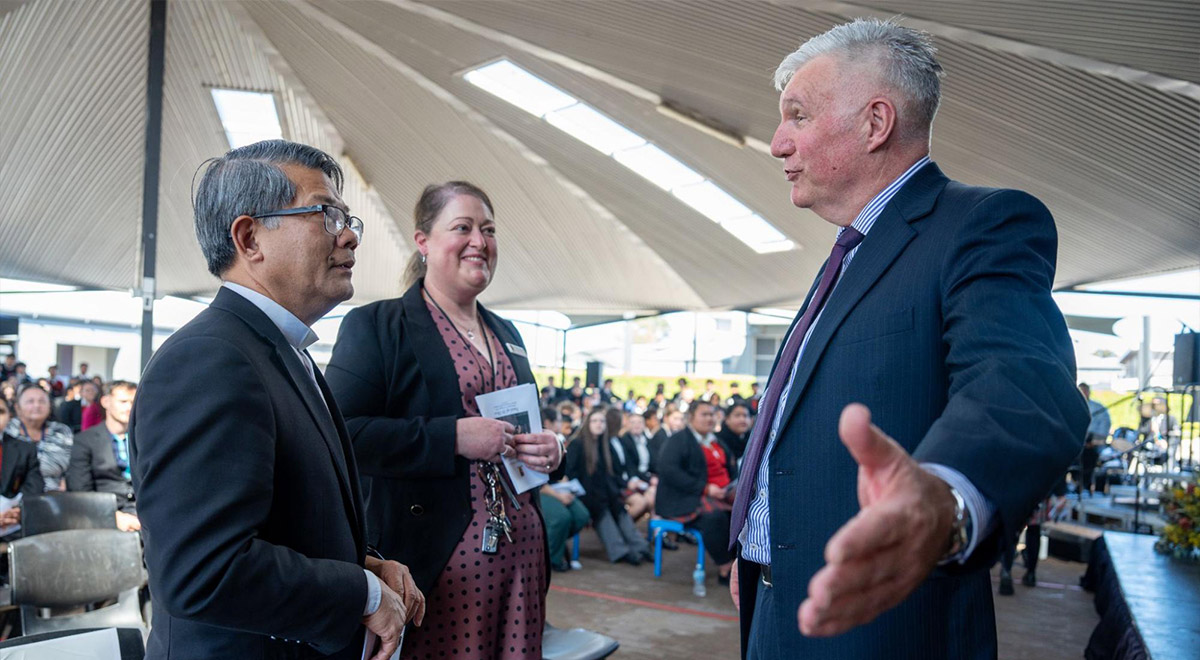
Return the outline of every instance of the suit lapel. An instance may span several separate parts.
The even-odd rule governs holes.
[[[851,263],[831,293],[803,351],[794,376],[779,430],[780,435],[784,432],[804,394],[813,373],[829,343],[839,327],[863,297],[894,262],[917,233],[910,223],[928,214],[948,180],[932,162],[915,173],[886,206],[859,247]]]
[[[527,357],[514,355],[510,347],[520,345],[520,338],[513,336],[505,322],[493,313],[480,306],[479,309],[485,321],[500,342],[510,362],[513,366],[516,377],[519,384],[531,383],[535,382]]]
[[[300,358],[274,323],[252,303],[236,293],[222,288],[211,305],[235,314],[256,331],[273,350],[272,358],[282,374],[302,400],[328,449],[344,495],[352,511],[357,515],[357,504],[348,473],[347,451],[344,447],[334,423],[335,406],[325,406]]]
[[[351,442],[340,411],[332,394],[320,370],[314,370],[319,389],[329,409],[337,434],[345,461],[344,469],[348,477],[348,484],[351,496],[348,508],[355,522],[355,533],[360,555],[365,554],[365,522],[362,509],[363,501],[360,490],[359,476]]]
[[[418,364],[421,378],[426,382],[427,390],[432,393],[461,391],[451,355],[436,326],[421,294],[423,282],[417,282],[402,296],[405,336],[396,340],[407,343]],[[461,397],[435,396],[431,397],[432,415],[464,415]]]

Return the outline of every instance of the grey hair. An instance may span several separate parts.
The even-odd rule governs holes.
[[[330,155],[311,146],[283,140],[266,140],[231,150],[222,157],[211,159],[200,166],[205,169],[193,201],[195,232],[210,273],[219,277],[233,265],[237,253],[231,235],[232,222],[241,215],[252,215],[285,208],[294,201],[296,193],[295,185],[279,165],[289,164],[319,170],[330,178],[339,194],[343,185],[343,171]],[[278,228],[280,217],[260,219],[268,229]]]
[[[936,49],[929,34],[899,25],[896,19],[858,18],[851,22],[839,25],[806,41],[799,49],[785,57],[775,72],[774,81],[776,88],[782,92],[797,70],[814,58],[827,55],[846,61],[859,61],[870,58],[878,62],[881,76],[886,84],[906,96],[901,111],[911,117],[900,117],[901,126],[908,128],[904,132],[914,136],[928,136],[940,102],[940,79],[945,73],[936,58]]]

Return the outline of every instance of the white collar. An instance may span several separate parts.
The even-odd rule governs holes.
[[[265,314],[276,325],[290,345],[301,352],[317,341],[318,337],[311,329],[293,314],[274,300],[252,289],[233,282],[225,281],[222,286],[240,295],[253,304]]]

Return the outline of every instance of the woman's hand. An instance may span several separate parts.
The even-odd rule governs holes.
[[[513,455],[515,448],[514,435],[515,427],[508,422],[480,417],[469,417],[456,420],[456,453],[468,459],[499,462],[501,455]]]
[[[557,438],[554,434],[547,432],[522,434],[513,436],[516,450],[516,458],[522,461],[527,466],[536,471],[548,473],[557,468],[562,459]]]
[[[705,488],[705,494],[710,497],[720,500],[724,499],[727,490],[712,483],[708,483]]]

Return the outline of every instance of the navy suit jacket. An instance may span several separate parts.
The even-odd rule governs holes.
[[[147,645],[147,660],[206,660],[214,658],[361,658],[362,614],[367,602],[367,579],[362,568],[366,551],[362,504],[355,461],[338,407],[317,371],[323,402],[298,356],[272,321],[250,301],[223,287],[209,307],[168,339],[146,367],[134,405],[130,425],[132,475],[137,498],[153,605],[153,626]]]
[[[997,652],[989,569],[1004,538],[1012,537],[1080,450],[1088,420],[1087,409],[1074,384],[1075,368],[1072,345],[1062,316],[1051,297],[1058,240],[1052,216],[1040,202],[1024,192],[974,187],[951,181],[932,162],[918,171],[886,206],[828,300],[799,362],[769,464],[770,540],[776,619],[766,623],[796,658],[993,659]],[[834,533],[859,511],[856,464],[838,438],[837,427],[842,408],[855,401],[869,406],[876,424],[921,462],[941,463],[962,472],[996,508],[996,526],[965,564],[940,567],[906,600],[871,623],[834,638],[812,639],[798,633],[797,610],[813,574],[824,565],[823,548]],[[758,582],[757,564],[740,562],[743,641],[748,637]]]

